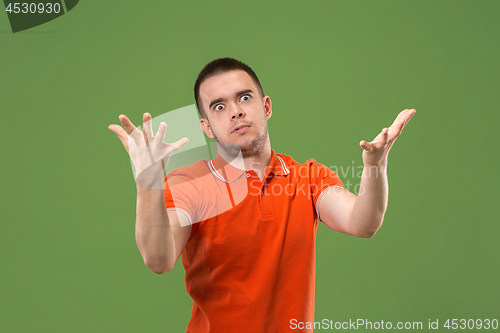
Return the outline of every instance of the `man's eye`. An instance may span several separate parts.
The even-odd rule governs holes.
[[[250,96],[248,95],[244,95],[239,99],[242,101],[244,101],[249,100]]]
[[[215,110],[218,111],[222,110],[224,107],[223,105],[219,104],[215,106]]]

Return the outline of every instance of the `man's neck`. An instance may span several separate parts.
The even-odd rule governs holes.
[[[265,146],[261,154],[257,156],[253,156],[245,158],[243,158],[246,170],[251,170],[255,171],[261,181],[265,175],[267,170],[270,165],[272,156],[270,144]]]
[[[261,181],[270,165],[272,156],[270,142],[268,141],[265,145],[263,149],[260,154],[258,154],[246,157],[242,157],[241,152],[237,158],[232,158],[226,154],[223,149],[219,149],[219,154],[224,160],[228,162],[233,166],[239,169],[249,170],[253,170],[258,176]]]

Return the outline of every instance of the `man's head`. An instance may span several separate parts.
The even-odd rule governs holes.
[[[202,116],[200,123],[201,127],[208,137],[215,139],[228,155],[236,155],[241,151],[243,157],[257,156],[270,149],[270,145],[267,127],[267,122],[272,113],[270,96],[264,96],[262,88],[254,72],[246,65],[232,58],[217,59],[206,65],[201,72],[195,85],[195,96],[199,112]]]
[[[194,92],[195,100],[197,107],[199,113],[202,118],[206,118],[206,105],[203,105],[200,99],[200,87],[203,82],[209,78],[218,75],[234,70],[241,70],[246,72],[252,79],[258,88],[259,89],[260,97],[264,97],[263,89],[258,78],[256,74],[249,66],[242,62],[233,58],[228,57],[224,58],[220,58],[216,59],[205,65],[205,66],[199,74],[194,87]]]

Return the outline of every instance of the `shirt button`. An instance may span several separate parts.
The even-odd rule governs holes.
[[[250,178],[251,176],[248,172],[246,175],[247,178]]]

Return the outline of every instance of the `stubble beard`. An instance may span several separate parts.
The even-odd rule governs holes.
[[[220,147],[224,150],[227,155],[233,159],[237,157],[241,150],[242,158],[257,157],[261,155],[264,151],[266,140],[267,142],[268,134],[267,123],[265,123],[262,131],[246,146],[240,146],[236,144],[225,142],[220,141],[214,133],[213,134],[215,139]]]

